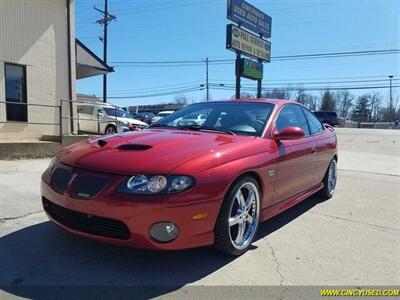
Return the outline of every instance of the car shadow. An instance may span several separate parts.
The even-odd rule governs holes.
[[[120,247],[96,242],[79,238],[65,232],[50,222],[43,222],[11,233],[0,238],[0,290],[19,296],[32,299],[69,299],[84,295],[83,292],[89,293],[89,298],[97,298],[97,295],[106,296],[110,291],[109,287],[121,297],[124,290],[132,297],[132,291],[126,288],[135,286],[134,299],[148,299],[175,291],[183,286],[197,281],[218,270],[236,259],[219,253],[211,248],[202,248],[177,251],[151,251]],[[290,222],[321,202],[320,198],[314,196],[279,215],[261,224],[256,240],[262,239]],[[248,256],[258,247],[252,247]],[[115,294],[109,296],[114,298]]]

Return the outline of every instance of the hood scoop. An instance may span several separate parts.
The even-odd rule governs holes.
[[[146,150],[151,148],[153,147],[149,145],[139,144],[123,144],[117,147],[118,150],[127,151],[141,151]]]
[[[104,147],[107,143],[107,141],[105,140],[98,140],[98,144],[100,147]]]

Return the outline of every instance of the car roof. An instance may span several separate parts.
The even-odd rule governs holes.
[[[268,103],[273,104],[279,106],[281,106],[285,104],[297,104],[303,106],[302,104],[298,102],[293,100],[281,99],[260,98],[243,98],[241,99],[231,99],[215,100],[209,101],[212,102],[241,102],[260,103]],[[201,102],[204,103],[208,103],[206,102]]]

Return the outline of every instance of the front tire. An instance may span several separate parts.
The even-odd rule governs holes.
[[[337,178],[337,164],[336,159],[332,159],[331,163],[330,163],[323,180],[324,187],[323,188],[319,193],[319,195],[326,199],[330,199],[333,195],[335,191]]]
[[[105,130],[105,134],[108,135],[116,134],[117,132],[117,130],[115,126],[113,125],[108,125]]]
[[[220,251],[229,255],[238,256],[246,252],[253,241],[257,232],[259,223],[260,203],[261,193],[257,182],[252,176],[244,176],[237,180],[230,189],[225,197],[215,228],[215,236],[214,247]]]

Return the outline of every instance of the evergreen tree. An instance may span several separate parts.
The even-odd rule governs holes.
[[[320,110],[325,111],[335,111],[336,109],[335,97],[334,93],[329,90],[325,90],[321,98],[321,105]]]
[[[360,122],[364,122],[368,121],[368,118],[370,114],[370,109],[369,96],[367,95],[360,95],[357,100],[356,105],[352,113],[352,119],[355,121]]]

